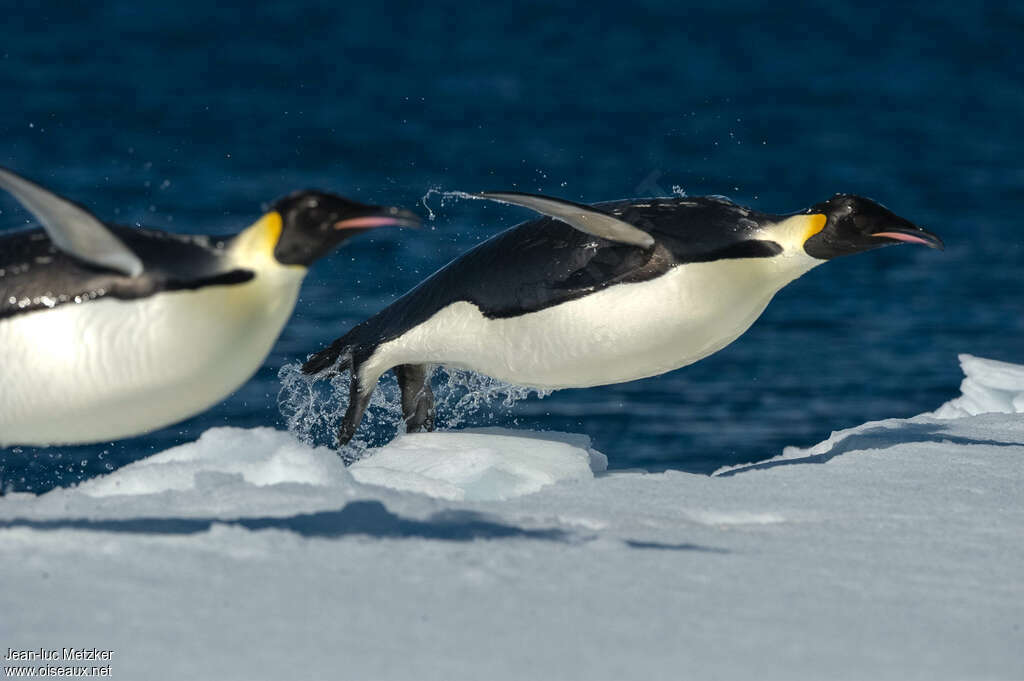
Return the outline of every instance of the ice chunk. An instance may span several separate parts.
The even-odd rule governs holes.
[[[85,481],[77,489],[90,496],[132,495],[153,494],[170,490],[186,490],[239,478],[252,485],[263,486],[289,482],[316,485],[328,485],[348,477],[336,453],[326,448],[312,448],[300,442],[291,434],[266,427],[249,429],[235,427],[220,427],[206,430],[197,441],[181,445],[128,465],[109,475]]]
[[[607,465],[606,457],[590,448],[589,438],[579,435],[528,433],[492,428],[484,431],[410,434],[398,438],[385,447],[376,450],[350,467],[351,474],[359,482],[451,500],[501,500],[532,493],[559,481],[593,479],[593,473],[603,471]]]
[[[947,419],[992,412],[1009,413],[1024,413],[1024,366],[1016,364],[961,354],[959,360],[965,376],[961,384],[961,396],[944,404],[932,414],[937,417]]]
[[[591,448],[589,437],[562,433],[535,433],[494,428],[472,431],[407,435],[375,450],[347,470],[335,451],[323,447],[313,448],[299,441],[293,434],[264,427],[251,429],[224,427],[207,430],[197,441],[176,447],[123,467],[112,474],[83,482],[77,490],[92,497],[119,495],[149,495],[167,491],[206,490],[241,483],[258,486],[292,483],[326,486],[343,486],[353,478],[359,482],[451,500],[481,500],[504,499],[531,493],[558,481],[593,478],[593,472],[607,469],[607,457]]]

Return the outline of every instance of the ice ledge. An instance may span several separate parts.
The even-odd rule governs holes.
[[[946,452],[955,451],[957,446],[1024,446],[1024,419],[997,413],[988,413],[953,419],[942,419],[926,413],[909,419],[889,419],[871,422],[833,433],[825,440],[808,448],[785,447],[782,454],[763,461],[719,468],[712,476],[728,476],[755,471],[762,471],[784,465],[826,463],[841,456],[845,461],[850,454],[891,450],[897,456],[908,451],[907,446],[931,443],[942,445]]]
[[[781,455],[764,461],[720,468],[713,475],[724,476],[794,463],[823,463],[850,451],[884,450],[898,445],[937,441],[953,444],[986,444],[991,445],[1024,444],[1024,419],[1004,415],[1024,413],[1024,366],[961,353],[959,360],[965,375],[961,385],[961,395],[932,412],[905,419],[895,418],[872,422],[832,433],[828,439],[809,448],[786,447]]]
[[[981,358],[967,354],[960,354],[958,358],[965,375],[960,387],[961,395],[938,408],[932,415],[938,418],[946,419],[957,418],[984,413],[1024,413],[1024,366],[1007,362]]]

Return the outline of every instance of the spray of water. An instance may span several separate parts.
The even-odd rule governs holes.
[[[429,188],[421,198],[420,202],[428,212],[428,221],[434,221],[436,217],[436,213],[429,204],[430,198],[436,196],[440,197],[440,208],[445,208],[449,201],[465,199],[474,200],[491,200],[477,194],[457,190],[445,191],[437,187]]]
[[[420,202],[428,212],[428,220],[432,222],[436,219],[436,214],[430,206],[428,202],[433,195],[442,193],[439,187],[433,187],[428,189],[426,193],[421,198]],[[443,204],[443,196],[442,198],[442,206]]]
[[[439,431],[461,427],[516,423],[509,415],[509,408],[534,393],[541,399],[551,392],[507,383],[473,372],[439,367],[432,372],[431,381],[435,396],[435,426]],[[279,410],[286,420],[288,430],[301,440],[311,445],[335,445],[337,431],[347,407],[350,375],[348,371],[336,374],[327,380],[303,374],[299,363],[285,365],[279,372],[281,387],[278,397]],[[398,385],[390,371],[380,381],[355,438],[338,452],[348,464],[362,457],[368,448],[382,445],[404,430]]]

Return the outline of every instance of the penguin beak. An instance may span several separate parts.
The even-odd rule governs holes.
[[[421,218],[411,211],[397,207],[382,207],[372,206],[367,208],[365,214],[349,217],[334,223],[333,228],[337,230],[360,229],[368,229],[387,226],[392,226],[412,228],[417,228],[421,226]]]
[[[924,245],[937,250],[944,250],[944,243],[938,236],[916,226],[893,228],[870,234],[870,236],[875,237],[891,239],[900,242],[916,243]]]

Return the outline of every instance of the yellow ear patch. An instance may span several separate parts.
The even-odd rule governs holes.
[[[246,231],[252,230],[259,231],[260,250],[272,251],[276,246],[283,230],[283,217],[276,211],[272,211],[264,215]],[[823,218],[822,227],[824,223],[824,216],[820,216]]]
[[[257,259],[264,258],[272,258],[283,229],[283,220],[281,215],[275,210],[264,215],[258,220],[239,234],[232,249],[239,254],[243,254],[248,257]]]
[[[827,222],[827,216],[823,214],[813,214],[806,217],[808,226],[804,236],[803,241],[805,242],[812,237],[823,230]]]

